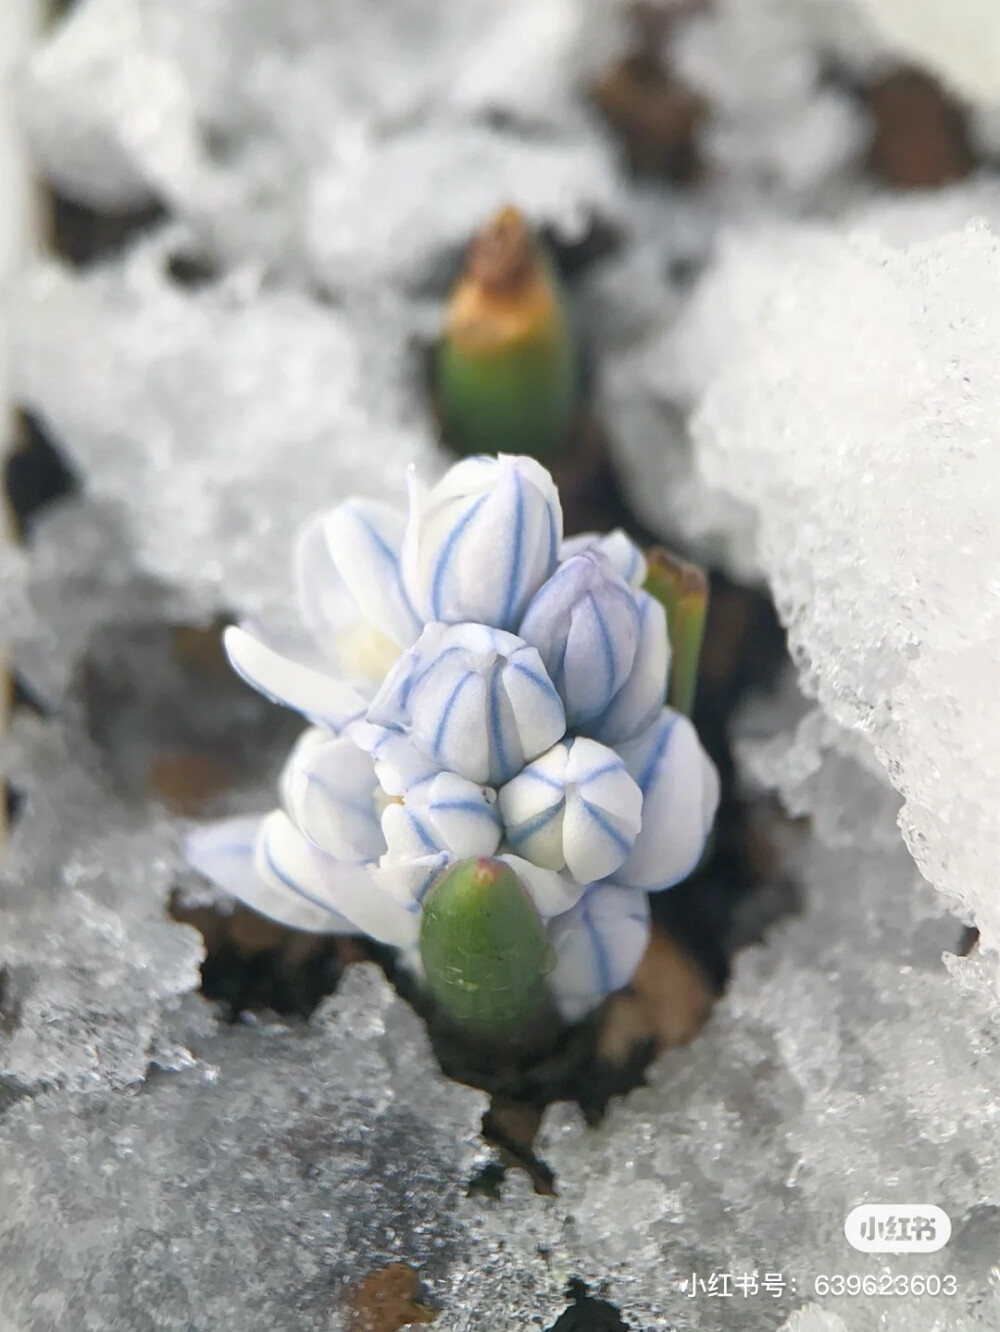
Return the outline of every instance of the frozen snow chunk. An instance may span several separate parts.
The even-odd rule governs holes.
[[[827,16],[836,6],[791,0],[723,0],[681,27],[672,48],[672,59],[683,80],[706,97],[712,109],[699,141],[710,160],[731,176],[753,176],[796,192],[813,191],[855,161],[867,146],[869,127],[861,110],[847,94],[824,85],[821,68],[836,38],[842,47],[849,46],[842,32],[828,31]],[[846,28],[852,16],[849,8],[841,4],[837,19]],[[855,45],[862,45],[865,37],[858,32]]]
[[[904,835],[922,872],[980,926],[987,947],[1000,946],[1000,902],[995,889],[996,792],[1000,778],[1000,699],[994,686],[1000,666],[1000,601],[996,573],[1000,558],[996,520],[1000,505],[1000,390],[995,369],[1000,353],[1000,314],[991,294],[1000,282],[1000,240],[983,227],[894,251],[871,239],[822,236],[770,261],[751,250],[741,270],[774,293],[760,312],[759,330],[709,388],[693,428],[706,478],[757,510],[759,557],[774,590],[806,686],[832,718],[866,736],[904,802],[901,818]]]
[[[687,417],[715,375],[747,344],[755,344],[759,336],[760,316],[775,292],[770,261],[794,248],[809,248],[810,230],[760,223],[741,233],[729,228],[719,234],[713,262],[682,307],[632,345],[606,356],[598,372],[598,394],[627,494],[638,515],[654,530],[678,535],[696,547],[701,558],[721,564],[746,582],[760,577],[755,545],[756,518],[739,496],[734,497],[706,484],[694,461]],[[760,253],[759,265],[746,257]]]
[[[534,225],[549,224],[567,241],[580,237],[592,216],[615,217],[620,187],[609,148],[602,141],[518,136],[479,125],[438,122],[403,132],[383,142],[369,141],[351,161],[335,160],[318,167],[308,206],[307,245],[320,273],[333,284],[395,279],[416,283],[438,259],[464,245],[484,219],[506,203],[515,202]]]
[[[142,0],[85,0],[30,61],[19,88],[19,107],[42,168],[68,194],[94,206],[113,210],[139,206],[161,191],[170,195],[179,183],[187,193],[195,192],[204,173],[194,102],[183,70],[156,42]]]
[[[452,1289],[474,1280],[473,1297],[483,1305],[503,1298],[488,1276],[473,1278],[475,1257],[458,1211],[472,1165],[484,1097],[446,1081],[437,1070],[421,1025],[372,967],[350,969],[323,1022],[301,1031],[261,1024],[230,1027],[194,1042],[196,1059],[185,1068],[152,1079],[139,1097],[97,1093],[76,1099],[50,1090],[12,1106],[0,1120],[0,1300],[7,1325],[28,1332],[74,1327],[266,1328],[279,1332],[324,1332],[343,1325],[347,1290],[368,1274],[396,1260],[414,1265],[436,1299],[451,1304]]]
[[[531,167],[537,154],[527,147],[524,175],[555,171],[554,191],[573,188],[574,169],[552,160],[564,150],[572,159],[588,137],[598,158],[603,144],[589,125],[575,86],[622,41],[621,11],[615,0],[521,0],[499,7],[487,0],[455,6],[443,0],[401,0],[383,5],[296,0],[278,7],[264,0],[83,0],[36,56],[23,82],[23,110],[42,165],[65,191],[93,205],[122,208],[161,198],[192,224],[214,250],[240,260],[255,256],[293,270],[301,260],[305,228],[312,226],[308,203],[329,172],[344,176],[347,195],[380,174],[367,160],[376,147],[401,132],[406,137],[443,113],[518,123],[530,133],[555,132],[547,165]],[[391,154],[384,168],[394,174],[397,214],[428,163],[418,152],[410,175],[406,160]],[[527,182],[492,153],[486,164],[503,172],[509,192]],[[491,198],[466,228],[467,232],[497,205]],[[439,137],[443,159],[453,149],[448,131]],[[477,154],[475,145],[462,149],[465,164]]]
[[[26,549],[18,551],[22,567],[21,594],[10,617],[5,619],[20,675],[36,700],[51,708],[63,703],[79,661],[93,641],[113,627],[133,623],[191,623],[210,619],[215,600],[168,588],[136,573],[129,560],[129,536],[122,511],[103,503],[80,501],[57,505],[35,519]]]
[[[988,104],[1000,104],[1000,8],[988,0],[956,0],[953,4],[943,5],[937,0],[861,0],[863,8],[886,41],[906,59],[930,69],[943,79],[959,94],[972,101]]]
[[[181,288],[168,277],[170,237],[156,235],[119,261],[81,275],[50,263],[36,270],[22,301],[15,337],[15,387],[21,401],[37,412],[83,476],[92,495],[120,507],[141,569],[163,580],[210,592],[232,611],[263,612],[288,601],[293,536],[305,517],[351,493],[401,498],[405,466],[415,460],[426,473],[439,466],[429,421],[418,409],[405,415],[411,388],[385,382],[407,335],[403,320],[374,318],[366,334],[344,314],[290,289],[263,286],[254,272],[243,271],[196,289]],[[367,372],[376,333],[382,338],[379,373]]]
[[[819,1305],[809,1304],[794,1313],[782,1326],[779,1332],[849,1332],[848,1326],[839,1315],[824,1311]]]
[[[168,919],[165,905],[182,856],[169,827],[141,820],[115,797],[82,736],[20,713],[4,745],[4,770],[24,800],[5,854],[0,887],[0,973],[3,977],[0,1031],[0,1078],[26,1088],[54,1084],[84,1090],[105,1086],[122,1087],[140,1082],[178,998],[198,988],[203,947],[197,931]]]

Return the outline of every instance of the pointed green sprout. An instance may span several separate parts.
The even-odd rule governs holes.
[[[546,254],[519,211],[509,206],[500,212],[473,240],[464,272],[450,295],[445,333],[437,352],[436,399],[444,440],[460,455],[520,453],[545,461],[558,457],[569,443],[578,397],[578,358],[571,318],[557,277]]]
[[[455,863],[433,885],[423,906],[420,936],[420,950],[428,988],[441,1010],[456,1024],[493,1037],[514,1033],[540,1011],[545,1000],[545,979],[552,966],[551,951],[539,913],[515,872],[501,860],[480,856]]]
[[[697,565],[678,559],[662,548],[656,547],[646,552],[648,571],[644,588],[664,606],[667,616],[668,634],[671,647],[671,661],[667,702],[671,707],[687,716],[691,716],[696,692],[699,663],[709,600],[709,583],[705,571]]]

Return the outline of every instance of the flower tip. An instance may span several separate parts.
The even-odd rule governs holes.
[[[445,331],[437,353],[435,398],[444,439],[462,456],[517,450],[539,458],[557,457],[568,444],[578,405],[579,384],[575,333],[557,277],[544,248],[519,210],[508,204],[473,237],[462,273],[449,295]]]
[[[515,205],[507,204],[486,223],[474,237],[468,251],[466,270],[468,277],[488,291],[494,293],[509,292],[531,281],[538,259],[536,242],[526,217]]]

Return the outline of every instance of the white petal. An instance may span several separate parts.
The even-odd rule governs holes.
[[[659,601],[646,592],[640,591],[635,594],[639,615],[639,636],[634,660],[628,677],[602,715],[587,728],[591,735],[609,745],[617,745],[640,734],[653,722],[663,706],[666,695],[670,656],[670,648],[665,610]]]
[[[643,793],[642,826],[632,852],[616,876],[620,882],[653,891],[670,887],[685,879],[696,867],[715,814],[719,795],[718,777],[713,764],[703,750],[694,727],[686,717],[664,707],[659,718],[638,738],[620,746],[618,750]]]
[[[562,701],[547,673],[537,650],[533,646],[522,645],[511,654],[502,672],[503,693],[509,704],[517,734],[517,751],[520,755],[518,767],[543,753],[558,741],[566,731],[566,717]]]
[[[405,516],[390,507],[378,502],[354,499],[337,506],[325,519],[325,534],[331,560],[346,587],[365,618],[386,637],[402,648],[414,643],[422,626],[413,610],[402,584],[399,561],[406,523]]]
[[[556,918],[549,926],[548,932],[555,956],[555,966],[549,978],[549,986],[561,1013],[567,1021],[577,1021],[602,1002],[605,997],[629,983],[646,949],[650,934],[648,898],[644,892],[609,883],[592,886],[573,910]]]
[[[262,821],[260,817],[230,819],[198,828],[186,840],[186,854],[191,865],[227,893],[266,917],[288,927],[315,933],[348,934],[359,933],[356,926],[325,903],[317,903],[271,878],[262,878],[255,867],[255,849]]]
[[[631,852],[641,825],[642,794],[617,755],[611,750],[589,739],[578,737],[571,744],[566,772],[567,792],[563,828],[564,851],[568,870],[580,882],[591,883],[615,872]]]
[[[436,854],[447,849],[431,823],[426,811],[400,801],[389,802],[383,811],[381,822],[387,848],[385,855],[388,863],[397,863],[401,861]]]
[[[410,913],[415,921],[418,936],[421,909],[428,893],[438,878],[453,861],[449,853],[441,851],[433,855],[393,862],[383,859],[379,866],[371,870],[374,879],[380,889],[403,909]]]
[[[615,570],[630,587],[637,590],[642,587],[648,572],[647,562],[641,550],[626,534],[622,529],[616,529],[610,533],[589,532],[564,540],[560,548],[560,562],[564,561],[585,550],[595,548],[602,552]]]
[[[451,772],[441,772],[431,783],[426,795],[426,812],[434,830],[446,848],[458,859],[492,855],[500,842],[501,828],[495,792],[492,788],[471,782]],[[422,803],[423,796],[417,795],[418,808]]]
[[[244,628],[230,625],[223,634],[224,646],[233,669],[256,690],[272,701],[300,712],[314,723],[336,732],[364,715],[368,701],[362,691],[318,669],[289,659]]]
[[[382,827],[388,849],[373,872],[373,877],[380,887],[405,909],[418,918],[420,907],[426,894],[436,879],[453,859],[452,854],[443,848],[425,813],[396,802],[387,806],[382,815]]]
[[[321,731],[310,730],[302,737],[287,761],[280,782],[284,807],[298,828],[319,848],[340,860],[358,863],[377,860],[386,849],[376,810],[377,781],[372,759],[345,736],[333,738]]]
[[[443,767],[455,771],[471,780],[485,783],[491,781],[491,749],[488,719],[488,681],[474,669],[458,664],[453,668],[443,661],[441,669],[429,673],[426,680],[413,693],[412,735],[415,743]]]
[[[299,831],[283,811],[276,811],[264,818],[257,841],[255,861],[259,877],[277,891],[283,889],[320,910],[325,909],[352,922],[358,932],[394,946],[405,947],[413,943],[419,932],[418,917],[380,888],[368,867],[345,864],[323,853]]]
[[[325,655],[334,661],[338,637],[360,617],[360,611],[348,592],[330,556],[325,529],[326,515],[319,515],[302,528],[297,540],[294,560],[295,582],[301,618]]]
[[[630,853],[641,823],[642,793],[615,752],[589,739],[578,737],[558,744],[519,773],[500,791],[500,804],[508,841],[518,853],[537,865],[556,871],[566,869],[578,882],[587,884],[614,873]]]
[[[542,919],[546,920],[569,910],[578,902],[584,891],[584,886],[567,876],[536,865],[516,855],[506,853],[498,857],[513,869],[530,895]]]
[[[391,796],[402,797],[414,794],[420,789],[429,785],[441,770],[439,765],[426,757],[407,737],[385,729],[372,726],[368,730],[376,735],[373,743],[362,740],[361,744],[372,755],[379,784],[384,792]]]
[[[566,859],[563,846],[563,817],[565,806],[565,770],[568,757],[568,745],[559,743],[528,765],[499,791],[499,804],[507,839],[516,852],[536,865],[558,871],[566,867]]]
[[[513,629],[531,597],[554,568],[562,529],[562,515],[557,492],[548,472],[533,459],[517,456],[469,458],[455,465],[429,493],[411,491],[411,508],[402,559],[404,582],[413,607],[423,619],[453,623],[475,621],[498,628]]]

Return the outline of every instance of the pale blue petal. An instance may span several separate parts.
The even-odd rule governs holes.
[[[263,820],[259,817],[231,819],[201,827],[190,834],[186,842],[187,857],[192,866],[228,894],[263,915],[285,926],[314,933],[355,934],[359,932],[357,927],[323,900],[316,900],[270,875],[262,876],[255,865],[255,849]]]
[[[233,669],[253,688],[272,701],[300,712],[312,722],[336,732],[365,715],[368,700],[361,690],[318,669],[293,660],[269,646],[246,628],[231,626],[224,631],[223,643]]]
[[[597,549],[606,557],[617,574],[634,590],[641,588],[646,578],[648,570],[646,559],[639,547],[630,539],[622,529],[617,529],[607,534],[589,532],[564,540],[560,548],[560,563],[588,549]]]
[[[719,786],[717,771],[702,747],[692,723],[684,716],[664,707],[656,721],[639,737],[620,746],[618,751],[643,794],[642,826],[631,853],[615,876],[620,882],[652,891],[669,888],[685,879],[698,864],[718,806]]]
[[[535,460],[519,456],[469,458],[455,465],[429,493],[414,488],[402,558],[403,578],[411,602],[422,619],[456,623],[473,621],[504,629],[513,629],[532,595],[554,569],[562,530],[562,514],[557,491],[548,472]]]
[[[634,660],[628,677],[607,708],[588,728],[594,737],[609,745],[617,745],[637,736],[651,725],[663,707],[666,695],[670,658],[670,648],[665,610],[659,601],[643,590],[635,593],[639,617],[639,638]]]
[[[536,648],[565,705],[568,728],[581,729],[605,710],[628,677],[633,664],[639,635],[639,615],[634,593],[598,550],[590,547],[561,565],[531,600],[519,629],[519,635]]]
[[[419,933],[419,924],[413,914],[378,886],[370,867],[346,864],[322,852],[299,831],[283,811],[275,811],[264,819],[257,839],[255,861],[258,877],[277,891],[284,889],[320,910],[324,909],[351,922],[357,932],[398,947],[410,946]]]
[[[611,994],[629,984],[645,952],[650,934],[648,898],[644,892],[610,883],[592,886],[571,911],[554,919],[548,927],[549,938],[555,954],[555,966],[549,978],[550,990],[563,1017],[568,1021],[578,1021]]]

